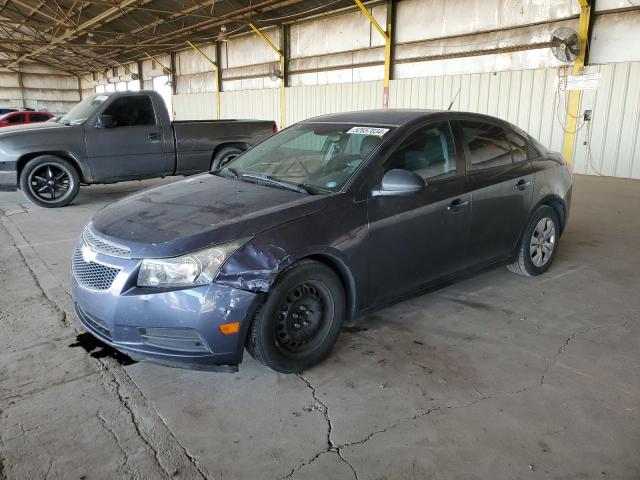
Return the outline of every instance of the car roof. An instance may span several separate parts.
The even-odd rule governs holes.
[[[373,125],[400,126],[406,123],[428,117],[436,113],[441,112],[439,110],[415,109],[377,109],[373,110],[368,110],[328,114],[315,117],[305,120],[304,123],[356,123],[362,125]]]

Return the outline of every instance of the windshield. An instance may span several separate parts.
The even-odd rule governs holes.
[[[94,96],[88,97],[76,105],[66,114],[59,119],[58,122],[73,125],[78,125],[84,123],[100,106],[105,101],[109,98],[107,95],[96,95]]]
[[[222,169],[220,173],[249,181],[261,178],[283,182],[300,187],[312,193],[327,193],[339,191],[363,162],[376,148],[391,128],[387,127],[373,127],[348,124],[314,123],[302,123],[284,130],[261,143],[240,156]]]

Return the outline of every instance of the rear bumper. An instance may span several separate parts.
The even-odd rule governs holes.
[[[142,288],[135,286],[140,260],[116,258],[97,254],[96,262],[121,268],[110,287],[103,291],[92,290],[80,285],[74,274],[72,289],[77,317],[86,330],[103,342],[128,355],[135,360],[147,360],[171,366],[218,371],[235,371],[242,360],[246,334],[249,324],[260,301],[259,294],[216,284],[177,289],[160,289]],[[241,322],[238,333],[226,335],[220,331],[220,323]]]
[[[0,191],[17,191],[17,171],[1,171],[2,166],[0,164]]]

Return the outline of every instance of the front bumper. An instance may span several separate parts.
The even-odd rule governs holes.
[[[98,252],[93,260],[95,265],[118,270],[107,289],[105,283],[87,286],[87,278],[77,274],[75,263],[73,269],[72,292],[78,318],[86,330],[99,339],[136,360],[148,360],[172,366],[221,371],[235,371],[242,359],[247,329],[260,300],[259,294],[215,284],[186,288],[161,289],[137,287],[136,282],[141,260],[113,257]],[[220,331],[219,324],[241,322],[238,333],[226,335]],[[78,261],[78,247],[73,262]]]

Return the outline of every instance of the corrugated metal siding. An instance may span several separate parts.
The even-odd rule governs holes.
[[[604,175],[628,178],[640,178],[640,88],[640,62],[633,62],[587,67],[587,73],[600,72],[600,86],[598,90],[584,91],[580,112],[590,108],[593,112],[591,125],[580,126],[576,136],[574,172],[592,174],[596,172]]]
[[[390,107],[395,108],[414,108],[447,109],[459,90],[460,92],[453,103],[452,110],[467,111],[487,114],[499,117],[514,123],[530,133],[544,144],[555,150],[561,150],[563,138],[562,127],[564,120],[564,110],[557,100],[557,78],[555,69],[547,69],[461,75],[406,79],[392,81],[390,89]]]
[[[286,113],[288,126],[310,117],[330,113],[379,108],[382,103],[382,80],[372,82],[363,82],[292,87],[286,89],[287,108]]]
[[[446,109],[458,90],[461,90],[451,109],[484,113],[506,119],[522,128],[552,150],[561,151],[563,142],[566,105],[566,93],[558,89],[558,69],[553,69],[528,70],[404,79],[391,81],[389,105],[393,108],[423,108]],[[593,112],[591,125],[580,122],[576,137],[574,171],[580,173],[593,174],[597,171],[607,175],[629,178],[640,178],[640,88],[640,63],[633,62],[587,67],[587,73],[600,72],[600,84],[598,90],[584,90],[580,112],[590,108]],[[287,125],[321,114],[337,112],[380,108],[382,101],[382,81],[291,87],[287,89]],[[222,118],[249,118],[272,119],[279,123],[279,89],[267,89],[227,92],[222,93]],[[213,94],[179,95],[173,98],[178,118],[215,118],[215,98]]]

